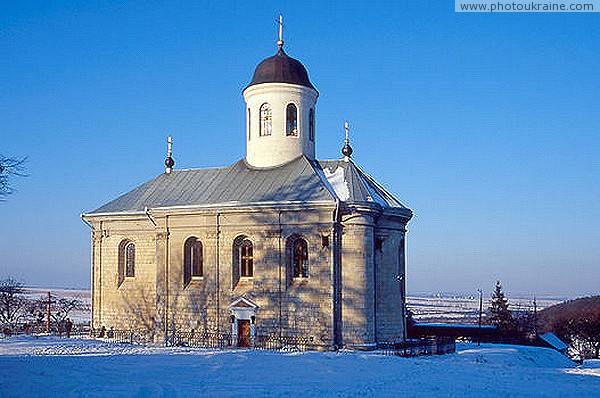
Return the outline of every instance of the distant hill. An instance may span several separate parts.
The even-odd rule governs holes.
[[[555,305],[549,307],[539,312],[538,319],[538,328],[541,333],[548,332],[553,332],[560,338],[567,343],[575,350],[585,357],[590,358],[600,358],[600,296],[594,296],[571,300]]]

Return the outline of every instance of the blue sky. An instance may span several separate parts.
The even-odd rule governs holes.
[[[345,118],[350,122],[355,161],[416,212],[408,233],[408,287],[410,291],[490,292],[496,279],[501,279],[509,294],[575,296],[600,293],[600,78],[600,14],[510,14],[455,13],[453,1],[368,3],[248,2],[156,2],[144,5],[132,1],[96,2],[31,2],[0,4],[0,154],[28,157],[28,177],[14,180],[18,191],[0,204],[0,276],[17,274],[29,285],[55,287],[89,287],[90,271],[90,232],[78,215],[93,209],[163,172],[166,135],[173,134],[176,168],[230,165],[245,155],[243,90],[257,63],[276,52],[276,17],[283,12],[285,51],[303,62],[320,94],[317,106],[317,156],[321,159],[340,158]]]

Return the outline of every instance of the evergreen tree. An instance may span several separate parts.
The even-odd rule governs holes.
[[[493,325],[497,326],[499,329],[506,330],[513,329],[515,322],[511,310],[510,311],[508,300],[503,293],[501,282],[497,280],[495,290],[492,295],[491,302],[489,309],[489,313],[488,322]]]

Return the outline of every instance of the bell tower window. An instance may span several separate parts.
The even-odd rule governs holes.
[[[270,136],[272,132],[272,111],[271,106],[267,103],[261,104],[260,112],[259,136]]]
[[[298,136],[297,121],[297,107],[293,104],[288,104],[286,110],[286,136]]]
[[[310,108],[309,113],[309,139],[310,141],[314,141],[315,137],[315,115],[314,108]]]
[[[247,119],[248,127],[247,125],[248,133],[248,140],[252,139],[251,138],[251,111],[249,107],[247,110]]]

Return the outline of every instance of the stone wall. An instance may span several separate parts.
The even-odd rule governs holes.
[[[278,208],[259,208],[156,212],[150,215],[93,218],[93,326],[120,329],[149,329],[161,336],[165,328],[187,331],[232,331],[229,304],[242,296],[257,304],[255,330],[258,335],[277,334],[311,336],[318,345],[330,345],[332,341],[332,221],[333,205]],[[394,278],[404,270],[402,241],[404,234],[404,222],[392,215],[382,217],[371,209],[355,209],[343,218],[341,275],[342,311],[342,342],[347,345],[366,348],[373,347],[377,341],[401,336],[402,330],[399,282]],[[288,268],[286,241],[292,235],[301,236],[308,244],[308,278],[293,278]],[[192,236],[201,241],[203,248],[203,275],[186,284],[183,275],[183,251],[185,241]],[[234,278],[233,243],[241,235],[253,242],[254,273],[252,278]],[[125,238],[136,244],[135,278],[125,278],[119,285],[118,262],[119,245]]]
[[[402,281],[397,277],[405,274],[405,247],[404,243],[405,227],[404,220],[389,216],[380,217],[376,231],[376,268],[377,326],[377,340],[386,341],[401,339],[403,326],[402,317],[401,288]]]
[[[297,334],[314,337],[318,344],[329,344],[331,339],[331,288],[330,275],[331,245],[324,247],[322,236],[330,234],[332,208],[318,209],[299,208],[290,210],[257,209],[161,214],[157,212],[151,216],[156,226],[146,217],[122,219],[115,217],[95,221],[94,258],[94,327],[106,326],[118,329],[155,327],[163,331],[165,324],[169,329],[205,331],[230,330],[228,304],[243,296],[258,304],[255,330],[259,334],[279,333],[280,328],[284,335]],[[241,235],[246,236],[254,245],[254,277],[233,284],[232,252],[234,239]],[[308,254],[309,278],[288,278],[285,241],[292,234],[300,235],[308,242]],[[192,235],[200,240],[203,246],[203,276],[185,285],[183,278],[183,243]],[[118,284],[118,247],[122,239],[129,239],[136,244],[136,262],[135,277]]]

